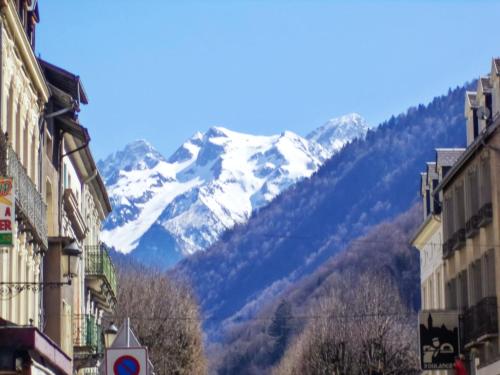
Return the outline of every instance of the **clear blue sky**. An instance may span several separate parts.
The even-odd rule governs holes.
[[[486,1],[398,1],[242,0],[111,0],[40,0],[41,22],[38,27],[37,52],[45,59],[81,75],[91,101],[82,111],[81,122],[91,130],[92,148],[98,159],[136,139],[147,139],[167,156],[196,131],[218,125],[239,131],[260,134],[275,134],[287,129],[304,135],[330,118],[349,112],[358,112],[374,125],[412,105],[423,103],[455,86],[489,71],[491,57],[500,55],[500,2]]]

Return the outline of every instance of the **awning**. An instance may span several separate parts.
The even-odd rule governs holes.
[[[64,353],[59,346],[37,328],[11,325],[0,326],[0,353],[4,350],[13,351],[11,350],[33,352],[39,358],[43,358],[43,363],[52,369],[56,374],[65,375],[72,375],[73,366],[71,358]]]

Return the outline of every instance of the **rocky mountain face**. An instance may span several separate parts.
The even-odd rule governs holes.
[[[312,175],[329,158],[351,140],[364,137],[368,129],[366,121],[357,114],[351,114],[330,121],[304,138],[288,131],[276,136],[258,136],[239,133],[220,127],[214,127],[203,133],[198,133],[188,140],[167,160],[148,141],[140,140],[132,143],[98,163],[101,172],[104,177],[113,206],[113,211],[104,226],[103,237],[104,242],[119,252],[129,253],[136,259],[147,264],[171,266],[187,255],[205,249],[217,241],[222,233],[238,224],[244,224],[253,212],[265,206],[281,193],[297,182]]]

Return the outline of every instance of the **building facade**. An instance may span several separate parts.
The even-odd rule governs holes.
[[[0,245],[0,372],[5,374],[30,373],[36,372],[46,374],[96,373],[103,359],[103,315],[112,314],[116,301],[116,279],[114,267],[107,251],[100,241],[101,224],[111,210],[107,193],[89,148],[90,138],[87,130],[77,119],[82,105],[89,103],[79,76],[38,58],[34,54],[36,25],[39,18],[37,0],[1,0],[0,5],[0,128],[0,177],[12,179],[15,196],[15,218],[12,222],[12,245]]]
[[[466,357],[471,374],[500,375],[499,301],[497,297],[500,292],[500,135],[500,59],[493,59],[490,75],[478,79],[476,92],[467,92],[465,100],[466,136],[467,149],[458,151],[445,165],[439,163],[440,153],[444,155],[445,150],[437,150],[437,160],[435,164],[428,164],[426,173],[422,174],[422,195],[424,204],[425,220],[412,242],[421,252],[422,309],[458,311],[460,320],[460,350]],[[436,207],[430,207],[429,202],[434,202]]]
[[[463,153],[464,149],[436,149],[436,161],[426,163],[426,171],[421,174],[421,188],[420,192],[422,200],[423,214],[423,221],[412,240],[412,245],[418,249],[420,253],[421,301],[421,306],[422,310],[445,310],[445,275],[442,248],[442,240],[443,236],[441,211],[442,203],[442,194],[435,194],[436,188],[461,154]],[[433,373],[437,375],[447,375],[446,369],[441,371],[425,372],[426,373]]]

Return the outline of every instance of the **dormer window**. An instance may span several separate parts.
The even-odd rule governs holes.
[[[485,94],[484,92],[485,100],[485,106],[489,111],[490,115],[491,114],[493,113],[492,109],[492,95],[490,92],[486,92]],[[489,126],[492,122],[491,115],[489,119],[486,119],[486,126]]]
[[[479,123],[477,113],[477,108],[472,108],[472,112],[473,128],[473,138],[476,139],[479,134]]]

